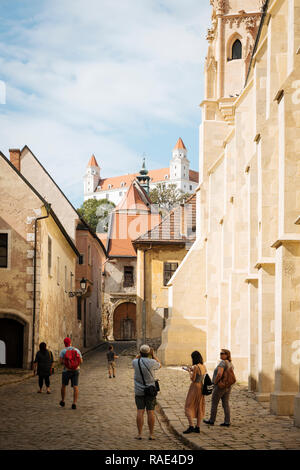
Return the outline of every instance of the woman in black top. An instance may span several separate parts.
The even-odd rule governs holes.
[[[43,383],[45,381],[46,388],[47,390],[47,394],[50,394],[50,376],[52,373],[52,369],[54,360],[52,352],[47,349],[46,343],[42,342],[39,346],[39,350],[36,355],[34,363],[34,373],[38,375],[39,379],[39,389],[38,393],[42,393]]]

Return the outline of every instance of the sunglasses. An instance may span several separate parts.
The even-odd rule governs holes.
[[[220,355],[224,355],[225,354],[226,356],[226,353],[224,352],[220,352]]]

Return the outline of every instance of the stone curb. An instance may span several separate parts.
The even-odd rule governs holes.
[[[160,404],[158,400],[157,401],[157,406],[160,412],[166,420],[168,424],[168,425],[172,431],[180,441],[184,444],[188,446],[193,450],[205,450],[193,441],[187,437],[185,437],[179,429],[179,422],[176,427],[169,419],[164,409]],[[181,429],[181,425],[180,423],[180,427]]]

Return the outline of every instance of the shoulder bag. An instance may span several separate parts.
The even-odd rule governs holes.
[[[208,373],[206,373],[204,378],[202,391],[202,395],[208,396],[209,394],[210,396],[213,390],[213,386],[214,386],[212,382]]]
[[[218,381],[217,386],[221,389],[229,388],[236,382],[236,378],[233,370],[233,366],[229,367],[227,362],[226,361],[226,366],[227,366],[224,370],[223,374],[220,380]]]
[[[158,381],[155,381],[155,385],[146,385],[142,371],[140,364],[140,357],[138,360],[138,363],[144,386],[145,386],[144,393],[145,396],[152,397],[152,398],[156,397],[157,393],[158,393],[159,387]],[[143,363],[148,370],[151,374],[153,378],[153,376],[151,372],[147,366]],[[158,391],[157,389],[158,386]]]

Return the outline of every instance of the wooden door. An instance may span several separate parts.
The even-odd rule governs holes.
[[[117,307],[114,313],[113,327],[114,335],[114,340],[122,340],[127,341],[136,339],[136,304],[129,302],[127,302],[122,304]]]

